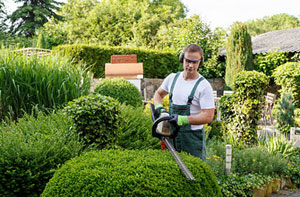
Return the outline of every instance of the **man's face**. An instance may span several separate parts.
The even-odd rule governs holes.
[[[201,57],[200,53],[198,52],[186,52],[184,55],[183,65],[184,69],[184,71],[188,74],[193,74],[197,73],[197,72],[199,65]]]

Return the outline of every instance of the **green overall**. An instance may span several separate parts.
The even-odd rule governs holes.
[[[172,143],[177,151],[183,151],[200,158],[204,161],[206,161],[206,149],[205,136],[204,129],[194,130],[191,129],[191,125],[187,124],[189,125],[185,125],[181,126],[177,136],[173,141]],[[190,106],[192,102],[195,92],[200,82],[204,79],[203,77],[199,78],[195,85],[194,86],[188,98],[187,104],[185,105],[179,105],[173,104],[172,98],[173,96],[173,90],[180,72],[178,72],[175,77],[172,83],[169,95],[169,114],[187,115],[188,117],[190,114]],[[175,127],[171,126],[171,131],[173,131]]]

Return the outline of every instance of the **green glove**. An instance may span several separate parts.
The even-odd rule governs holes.
[[[171,115],[172,119],[168,121],[173,124],[177,124],[179,126],[185,125],[189,124],[188,118],[187,116],[183,116],[175,114],[173,114]]]
[[[159,103],[155,105],[155,109],[154,114],[155,119],[159,118],[161,114],[161,113],[166,112],[167,112],[165,108],[163,108],[163,105]]]

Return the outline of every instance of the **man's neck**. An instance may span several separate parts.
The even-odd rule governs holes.
[[[191,74],[189,74],[185,72],[183,72],[183,76],[184,80],[189,81],[191,81],[197,79],[199,77],[199,73],[198,72]]]

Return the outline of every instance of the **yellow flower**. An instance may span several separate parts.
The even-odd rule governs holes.
[[[208,160],[211,158],[209,157],[205,158]]]

